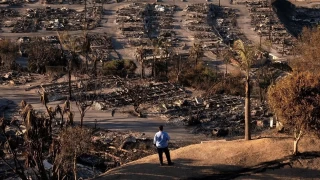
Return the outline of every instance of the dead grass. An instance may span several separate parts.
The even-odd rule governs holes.
[[[299,147],[302,154],[297,157],[292,156],[293,142],[291,137],[282,135],[280,136],[266,136],[249,141],[240,140],[228,141],[214,141],[206,143],[192,145],[171,151],[171,156],[176,165],[160,167],[158,161],[157,155],[149,156],[109,171],[97,179],[188,179],[228,179],[232,178],[247,179],[293,179],[314,178],[319,177],[320,171],[320,140],[313,137],[305,137],[301,142]]]

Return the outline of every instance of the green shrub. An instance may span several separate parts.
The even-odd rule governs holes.
[[[198,64],[196,68],[192,68],[188,69],[182,73],[181,74],[180,79],[180,83],[186,86],[190,86],[198,89],[202,89],[204,90],[209,88],[213,84],[219,80],[221,75],[215,70],[209,67],[205,67],[201,64]]]
[[[239,96],[237,95],[244,96],[245,94],[245,88],[244,84],[243,77],[239,76],[228,76],[223,79],[212,85],[211,88],[207,91],[209,95],[210,94],[225,94],[234,95]]]
[[[231,75],[226,76],[222,73],[217,70],[207,66],[204,66],[201,62],[194,68],[192,67],[184,69],[179,77],[179,83],[185,86],[193,87],[193,88],[205,91],[210,94],[222,94],[239,95],[243,96],[245,88],[244,87],[243,77],[241,75],[233,76],[229,76]],[[174,71],[171,71],[169,74],[170,81],[175,82],[176,80],[176,75]]]
[[[124,77],[128,75],[129,74],[133,74],[135,71],[137,67],[135,63],[133,61],[129,60],[112,60],[114,61],[105,62],[102,70],[104,75],[117,75],[121,77]]]

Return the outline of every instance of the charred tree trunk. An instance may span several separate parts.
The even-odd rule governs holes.
[[[180,55],[177,62],[177,71],[176,82],[179,82],[180,77],[179,79],[180,76],[181,70],[180,63],[181,65],[181,62],[182,56]]]
[[[48,180],[48,177],[45,169],[43,163],[43,159],[39,157],[39,163],[37,163],[40,173],[41,179],[44,180]]]
[[[245,96],[246,94],[245,101],[245,140],[251,140],[251,132],[250,128],[251,124],[251,120],[250,105],[250,81],[249,72],[247,72],[246,83],[246,87]]]
[[[69,95],[69,99],[71,100],[72,99],[71,94],[71,69],[70,64],[69,62],[68,76],[68,81],[69,91],[68,89],[69,93],[68,91]]]
[[[80,126],[82,129],[83,123],[83,121],[85,114],[83,110],[81,113],[80,111],[81,119]]]
[[[88,69],[88,52],[86,52],[86,61],[85,59],[86,67],[86,72]]]
[[[63,124],[64,120],[63,113],[61,113],[61,121],[60,128],[62,129],[63,128]]]
[[[156,59],[155,61],[156,57],[154,56],[153,57],[152,71],[152,75],[155,79],[156,78],[155,65]]]
[[[139,105],[138,104],[134,104],[134,111],[139,114],[140,113],[139,109]]]
[[[168,68],[169,64],[168,66],[169,62],[168,64],[169,58],[167,55],[165,63],[166,67],[166,77],[168,80],[167,76],[168,78]]]
[[[97,76],[97,59],[94,60],[93,72],[94,76]]]
[[[12,149],[7,136],[6,137],[5,131],[2,130],[2,133],[0,129],[1,134],[4,136],[8,145],[8,149],[12,154],[13,155],[14,167],[9,163],[8,163],[4,157],[5,156],[0,156],[1,160],[16,174],[23,180],[28,180],[28,179],[25,173],[24,174],[25,170],[24,167],[21,165],[19,159],[18,161],[18,157],[15,151]]]
[[[227,67],[228,63],[226,61],[225,70],[225,76],[226,76],[228,72]]]
[[[46,109],[49,116],[49,132],[51,139],[52,137],[52,122],[53,116],[46,103],[44,104]]]
[[[73,159],[73,167],[74,179],[77,180],[77,154],[76,151]]]
[[[301,138],[302,134],[302,130],[299,130],[299,132],[295,132],[297,131],[293,132],[295,133],[294,136],[295,136],[294,141],[294,149],[293,154],[296,155],[299,153],[298,148],[298,144]]]
[[[141,64],[141,78],[144,78],[144,61],[142,59]]]
[[[198,63],[198,57],[196,57],[195,60],[195,69]]]

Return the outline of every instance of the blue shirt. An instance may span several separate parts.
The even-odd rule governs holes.
[[[167,135],[169,134],[163,131],[160,131],[156,133],[154,137],[154,144],[156,144],[156,147],[159,148],[164,148],[168,147],[168,142],[170,139],[169,135]]]

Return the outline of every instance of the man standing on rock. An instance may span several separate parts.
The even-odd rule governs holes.
[[[154,137],[154,146],[158,147],[157,148],[158,153],[159,157],[160,165],[163,166],[163,152],[165,153],[168,163],[168,165],[173,165],[173,162],[171,162],[169,149],[168,148],[168,142],[170,139],[169,134],[163,131],[163,125],[159,126],[159,132],[156,133]]]

